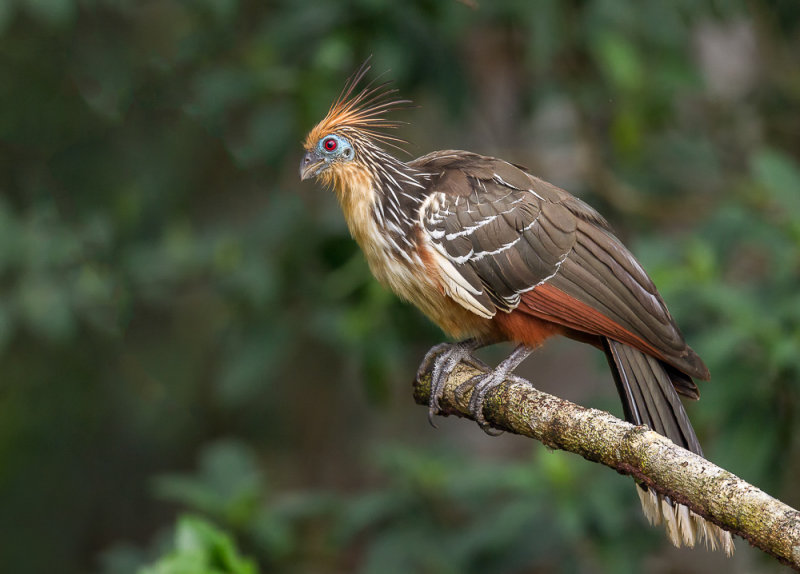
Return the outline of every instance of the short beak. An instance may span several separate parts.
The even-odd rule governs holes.
[[[305,180],[309,178],[317,175],[326,162],[315,152],[309,150],[304,156],[300,164],[299,172],[301,180]]]

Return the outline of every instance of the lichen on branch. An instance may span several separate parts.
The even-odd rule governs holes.
[[[535,439],[551,448],[565,450],[610,467],[623,474],[628,475],[658,492],[687,507],[720,527],[741,537],[785,564],[800,571],[800,512],[772,497],[728,471],[685,449],[644,426],[635,426],[600,410],[587,408],[539,391],[527,382],[508,380],[487,394],[483,411],[486,420],[495,428]],[[469,403],[472,390],[466,382],[482,372],[462,362],[456,367],[446,383],[440,400],[441,414],[471,418]],[[417,403],[428,406],[430,396],[430,372],[425,372],[414,383],[414,396]]]

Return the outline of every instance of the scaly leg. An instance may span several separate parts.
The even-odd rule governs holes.
[[[487,434],[497,434],[492,432],[483,415],[483,404],[487,393],[507,379],[519,379],[510,373],[536,349],[520,343],[509,356],[494,369],[488,373],[474,377],[463,384],[473,388],[469,406],[471,413],[476,421]]]
[[[431,389],[428,418],[431,425],[437,427],[433,422],[433,417],[440,412],[439,400],[443,392],[444,386],[448,378],[460,361],[464,361],[481,370],[487,370],[488,366],[483,362],[473,356],[472,353],[479,348],[487,344],[472,338],[456,343],[442,343],[433,347],[426,355],[417,373],[417,380],[428,368],[432,360],[433,368],[431,372]]]

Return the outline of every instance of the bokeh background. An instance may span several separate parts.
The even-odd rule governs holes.
[[[322,573],[777,572],[785,569],[739,540],[736,557],[670,548],[661,530],[647,527],[629,478],[512,435],[491,439],[466,420],[439,419],[434,430],[411,398],[410,380],[427,348],[443,339],[435,326],[373,282],[331,194],[297,178],[302,140],[361,62],[372,54],[372,76],[390,80],[419,107],[396,115],[412,155],[459,147],[510,159],[578,195],[604,213],[651,273],[691,344],[709,364],[713,377],[689,412],[711,459],[797,508],[800,504],[800,7],[796,0],[411,0],[403,2],[372,0],[1,0],[0,5],[0,563],[4,572],[104,574],[202,572]],[[528,361],[520,371],[545,391],[621,414],[610,375],[597,351],[559,340]]]

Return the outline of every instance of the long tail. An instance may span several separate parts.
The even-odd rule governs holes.
[[[702,456],[702,449],[676,391],[677,388],[684,394],[691,395],[696,388],[691,378],[657,359],[629,346],[606,338],[603,345],[622,401],[626,419],[630,422],[639,425],[643,424],[667,437],[680,446]],[[676,503],[642,485],[636,485],[645,515],[654,526],[665,522],[668,538],[677,548],[683,544],[692,548],[697,541],[704,540],[711,549],[721,548],[729,555],[733,554],[734,546],[730,533],[707,521],[684,506]]]

